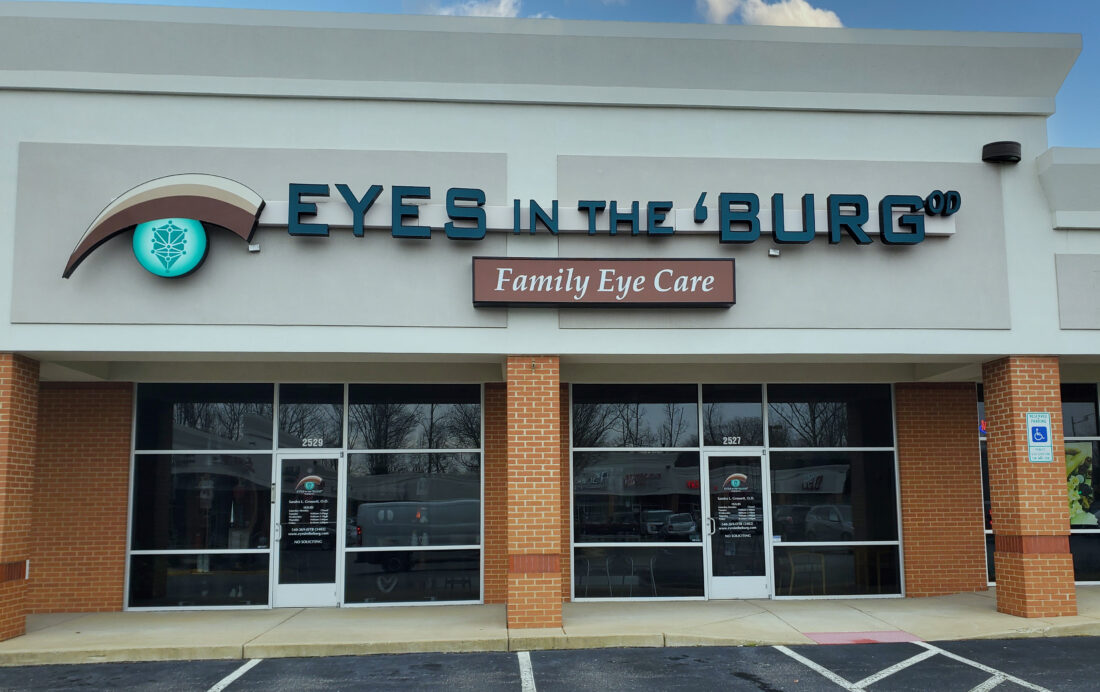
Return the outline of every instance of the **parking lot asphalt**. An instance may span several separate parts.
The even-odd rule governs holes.
[[[189,661],[0,667],[0,690],[195,690],[208,692],[330,690],[411,690],[556,692],[560,691],[693,690],[767,691],[866,690],[877,692],[1003,692],[1023,690],[1070,692],[1100,688],[1095,665],[1100,639],[1088,637],[960,641],[932,644],[922,642],[817,646],[703,647],[561,650],[509,653],[433,653],[310,658],[254,659],[250,661]]]

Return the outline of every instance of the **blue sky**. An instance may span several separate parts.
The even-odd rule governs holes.
[[[707,22],[757,24],[841,25],[856,28],[915,29],[981,31],[1063,32],[1083,34],[1083,51],[1057,98],[1057,113],[1047,122],[1051,146],[1100,147],[1100,49],[1095,45],[1100,39],[1100,0],[314,0],[310,2],[287,0],[131,0],[132,4],[159,4],[379,13],[424,13],[657,22]]]

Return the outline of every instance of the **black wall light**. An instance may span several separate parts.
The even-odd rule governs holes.
[[[998,141],[989,143],[983,146],[982,153],[982,161],[988,163],[996,163],[1013,164],[1018,163],[1021,159],[1021,143],[1014,141]]]

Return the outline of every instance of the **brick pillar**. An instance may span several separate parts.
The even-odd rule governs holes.
[[[931,596],[987,589],[987,581],[976,386],[972,383],[898,383],[895,387],[896,419],[905,567],[906,592],[908,596]]]
[[[0,357],[0,641],[25,633],[26,597],[26,561],[30,558],[31,516],[36,437],[38,382],[39,366],[37,362],[15,354],[3,353]]]
[[[37,451],[34,485],[32,565],[26,602],[28,613],[100,612],[121,610],[125,599],[124,584],[133,397],[132,383],[43,383],[39,391]]]
[[[570,438],[570,401],[568,384],[561,384],[559,393],[560,407],[560,417],[561,499],[561,560],[562,598],[563,602],[569,602],[571,591],[571,524],[572,488],[570,481],[571,475]]]
[[[1011,356],[983,364],[992,522],[996,545],[997,602],[999,611],[1023,617],[1073,615],[1077,613],[1072,561],[1068,543],[1069,525],[1058,359],[1053,357]],[[1027,412],[1046,412],[1051,414],[1054,463],[1029,463],[1025,425]]]
[[[484,494],[485,512],[484,603],[506,603],[508,586],[508,553],[507,396],[505,383],[485,383],[484,406]]]
[[[507,360],[507,435],[508,577],[507,602],[508,624],[510,628],[560,627],[562,610],[561,535],[561,462],[559,360],[557,356],[509,356]]]

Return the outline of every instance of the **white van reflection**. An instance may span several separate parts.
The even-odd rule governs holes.
[[[440,545],[466,545],[475,546],[480,544],[480,502],[477,498],[428,502],[413,501],[361,503],[356,510],[355,541],[351,539],[352,528],[348,529],[348,547],[398,547]],[[358,552],[357,561],[383,565],[387,571],[400,571],[407,568],[408,553],[390,553]]]

